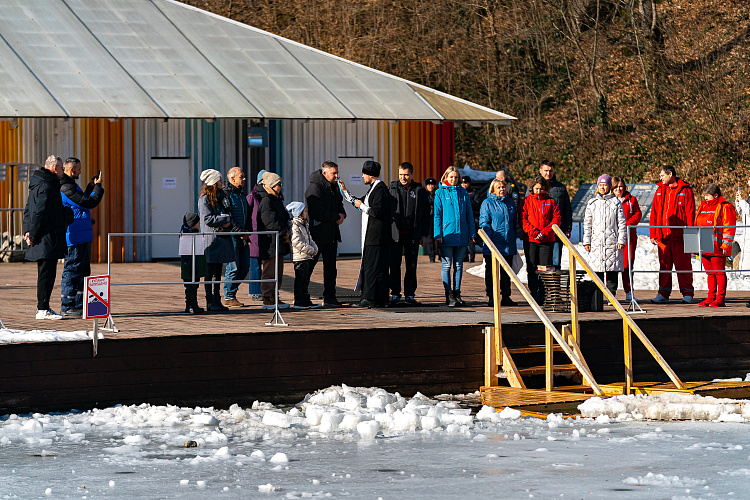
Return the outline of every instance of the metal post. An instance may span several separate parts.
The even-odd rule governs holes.
[[[278,305],[279,295],[279,258],[284,258],[279,255],[279,245],[280,233],[276,231],[275,240],[275,263],[274,261],[275,269],[275,309],[273,319],[265,325],[269,326],[287,326],[280,314]]]
[[[94,318],[93,342],[93,357],[96,357],[98,352],[98,330],[99,332],[98,323],[98,318]]]

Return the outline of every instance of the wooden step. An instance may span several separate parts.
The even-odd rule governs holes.
[[[512,354],[522,354],[539,353],[543,353],[547,351],[545,345],[528,345],[530,346],[515,348],[508,348],[508,352]],[[563,347],[557,344],[553,344],[553,352],[563,352]]]
[[[518,371],[521,376],[528,375],[542,375],[546,374],[546,368],[543,364],[539,366],[535,366],[524,368],[520,368]],[[560,365],[553,365],[553,373],[556,375],[567,373],[578,373],[578,369],[576,368],[574,364],[564,364]]]
[[[593,393],[593,389],[587,385],[571,385],[567,386],[555,386],[553,390],[570,393]]]

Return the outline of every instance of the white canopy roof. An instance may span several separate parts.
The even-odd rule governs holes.
[[[1,0],[0,13],[0,117],[202,118],[331,119],[366,119],[492,122],[505,125],[515,118],[222,17],[170,0]]]

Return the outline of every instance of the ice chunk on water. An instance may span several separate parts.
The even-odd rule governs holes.
[[[481,410],[476,414],[475,419],[482,421],[489,421],[498,418],[497,412],[494,407],[488,406],[483,406]]]
[[[285,453],[277,452],[279,453],[274,454],[269,461],[272,463],[288,463],[289,461],[287,456]]]
[[[363,439],[374,439],[378,432],[380,428],[380,424],[375,420],[369,420],[367,421],[359,422],[356,427],[357,431]]]
[[[518,410],[508,407],[507,407],[500,411],[497,416],[502,419],[511,419],[515,420],[521,418],[522,412]]]
[[[266,411],[263,417],[262,424],[267,425],[284,428],[289,428],[291,425],[290,417],[286,414],[282,412],[276,411]]]
[[[218,419],[213,415],[209,413],[201,413],[199,414],[192,415],[192,419],[193,423],[197,425],[212,426],[217,426],[219,423]]]
[[[321,423],[319,429],[320,432],[324,433],[328,433],[333,432],[337,430],[340,423],[342,422],[344,415],[340,413],[332,411],[327,411],[321,418]]]

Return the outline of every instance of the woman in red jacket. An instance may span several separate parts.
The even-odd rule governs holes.
[[[712,252],[702,254],[702,265],[707,272],[708,290],[708,297],[698,305],[704,307],[725,307],[725,300],[727,281],[725,270],[726,257],[730,255],[735,232],[735,228],[724,227],[726,228],[717,227],[713,232],[713,247]],[[694,224],[702,227],[729,226],[735,226],[737,216],[734,206],[723,198],[719,186],[715,184],[708,184],[703,191],[704,200],[699,207]]]
[[[635,226],[642,220],[642,214],[637,199],[628,192],[627,187],[622,178],[615,176],[612,181],[613,183],[612,191],[622,203],[625,214],[626,226]],[[627,242],[623,250],[624,262],[624,268],[622,272],[622,276],[623,288],[626,294],[626,301],[630,302],[632,298],[630,278],[630,267],[634,262],[637,243],[637,237],[636,228],[632,227],[629,231],[629,239],[630,247]]]
[[[522,226],[529,239],[529,253],[526,257],[526,264],[528,276],[528,285],[530,293],[539,304],[543,302],[543,289],[537,273],[537,265],[552,265],[552,250],[556,235],[552,229],[553,224],[561,225],[561,217],[557,202],[548,196],[550,186],[547,180],[541,176],[537,176],[531,187],[531,195],[525,199],[522,215]]]

